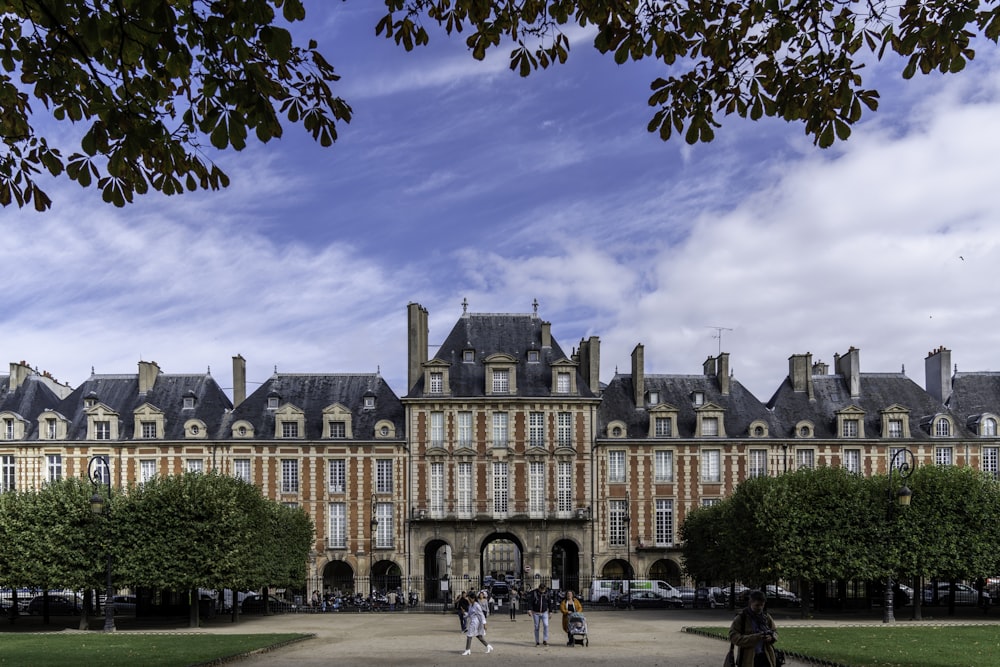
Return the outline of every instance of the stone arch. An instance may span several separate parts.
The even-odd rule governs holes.
[[[372,579],[371,584],[372,588],[380,592],[398,591],[402,591],[402,570],[398,564],[391,560],[382,560],[375,562],[372,566]]]
[[[435,539],[428,542],[424,548],[424,584],[423,599],[428,602],[435,601],[439,602],[448,601],[450,596],[447,590],[443,590],[442,582],[446,582],[450,579],[452,558],[452,546],[447,542],[440,539]]]
[[[649,571],[648,578],[653,579],[666,581],[675,587],[681,585],[681,569],[678,563],[671,559],[667,558],[663,558],[656,561],[650,566]]]
[[[524,546],[521,540],[513,533],[505,532],[497,532],[487,535],[482,541],[480,551],[480,582],[488,575],[502,582],[509,573],[516,579],[521,578],[524,568]]]
[[[552,546],[550,571],[552,580],[558,580],[559,590],[573,590],[578,596],[580,592],[580,547],[573,539],[565,538],[556,541]]]
[[[322,574],[322,587],[324,593],[338,591],[345,593],[352,593],[355,589],[355,572],[349,563],[339,560],[331,560],[324,566]]]
[[[635,579],[634,572],[630,564],[626,561],[622,559],[611,559],[603,566],[602,571],[601,578],[606,579],[613,579],[617,580],[626,579]]]

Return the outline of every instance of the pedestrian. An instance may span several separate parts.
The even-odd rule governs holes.
[[[764,610],[766,597],[763,591],[755,590],[749,594],[748,605],[734,618],[729,631],[729,641],[740,649],[736,661],[737,667],[777,667],[777,657],[773,646],[777,639],[774,619]]]
[[[573,590],[567,590],[564,598],[559,607],[562,614],[562,623],[563,631],[567,633],[568,639],[567,646],[574,646],[575,644],[572,632],[570,632],[569,617],[574,612],[579,613],[583,610],[581,602],[575,598]]]
[[[467,619],[469,611],[471,591],[469,592],[462,591],[455,601],[455,608],[460,620],[461,631],[465,633],[467,629]]]
[[[516,614],[518,603],[519,593],[516,588],[512,588],[510,594],[509,599],[510,621],[516,621]]]
[[[394,611],[396,606],[397,596],[395,591],[389,591],[387,595],[387,599],[388,605],[390,611]]]
[[[478,600],[472,602],[469,606],[468,617],[466,631],[466,647],[462,655],[465,656],[471,654],[471,646],[472,638],[475,637],[485,646],[485,652],[489,653],[493,651],[493,647],[486,641],[484,636],[486,631],[487,622],[485,609],[488,605],[488,600],[487,595],[484,591],[479,593]]]
[[[539,645],[539,634],[540,624],[542,627],[542,645],[548,646],[549,624],[549,616],[551,609],[551,598],[548,592],[546,584],[542,583],[534,590],[530,594],[530,604],[528,612],[533,621],[535,644]]]

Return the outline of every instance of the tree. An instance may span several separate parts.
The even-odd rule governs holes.
[[[311,40],[305,47],[295,43],[289,30],[278,23],[277,9],[286,23],[306,17],[301,0],[119,0],[113,3],[96,0],[25,0],[0,3],[0,205],[32,205],[41,212],[52,203],[35,178],[44,169],[55,177],[64,174],[84,187],[96,184],[106,201],[121,206],[151,189],[170,195],[200,188],[218,189],[228,184],[228,177],[201,152],[205,138],[216,148],[244,149],[250,130],[262,143],[283,135],[279,114],[306,130],[325,147],[337,139],[336,120],[350,121],[352,109],[331,91],[330,84],[340,79]],[[78,151],[65,155],[35,125],[32,98],[58,120],[83,125]]]
[[[688,143],[713,140],[718,116],[732,114],[756,120],[766,116],[804,123],[806,133],[822,148],[847,138],[865,109],[877,110],[879,91],[865,86],[861,73],[868,60],[894,53],[903,58],[902,77],[909,79],[919,72],[959,73],[974,56],[973,43],[979,36],[996,43],[1000,32],[1000,7],[991,2],[936,0],[893,2],[886,0],[624,0],[384,0],[388,10],[376,29],[408,50],[428,42],[429,34],[421,19],[438,23],[448,34],[472,30],[465,41],[476,60],[507,38],[514,43],[509,66],[523,76],[566,60],[571,46],[563,28],[571,24],[596,29],[593,45],[600,53],[611,54],[618,64],[652,57],[666,65],[666,73],[652,82],[649,106],[657,108],[647,128],[667,141],[675,131],[683,134]]]

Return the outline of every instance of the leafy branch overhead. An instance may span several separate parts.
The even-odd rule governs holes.
[[[909,79],[919,72],[958,73],[975,54],[971,43],[982,36],[996,44],[1000,29],[1000,9],[995,2],[935,0],[385,0],[388,11],[376,30],[408,50],[429,41],[426,23],[435,23],[448,33],[470,31],[465,41],[475,59],[483,59],[489,49],[511,40],[510,68],[525,77],[535,70],[566,61],[570,44],[563,30],[570,25],[595,30],[594,47],[603,54],[611,54],[618,64],[654,57],[665,66],[664,75],[653,80],[648,105],[656,109],[647,127],[666,141],[677,132],[689,143],[712,140],[721,116],[734,114],[755,120],[770,116],[803,123],[805,131],[822,148],[849,137],[852,125],[860,120],[864,109],[877,110],[879,91],[865,86],[861,73],[865,62],[892,52],[902,57],[902,76]]]
[[[32,205],[41,212],[52,204],[36,180],[43,170],[56,177],[64,174],[84,187],[98,186],[105,201],[121,206],[151,189],[170,195],[189,190],[226,187],[229,178],[203,153],[206,138],[215,149],[244,149],[250,131],[263,143],[282,135],[281,115],[304,128],[325,147],[337,138],[335,122],[351,120],[351,108],[331,91],[331,84],[340,78],[311,41],[302,47],[278,21],[297,22],[306,16],[301,0],[115,0],[27,0],[0,3],[0,189],[0,204]],[[32,116],[43,107],[56,121],[69,121],[80,128],[79,150],[66,154],[38,130]]]

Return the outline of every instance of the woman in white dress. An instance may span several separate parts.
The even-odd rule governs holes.
[[[485,646],[486,653],[490,653],[494,649],[491,645],[487,643],[484,637],[486,630],[486,608],[488,604],[485,592],[481,592],[477,600],[470,605],[466,620],[466,647],[462,655],[470,655],[472,638],[475,637]]]

